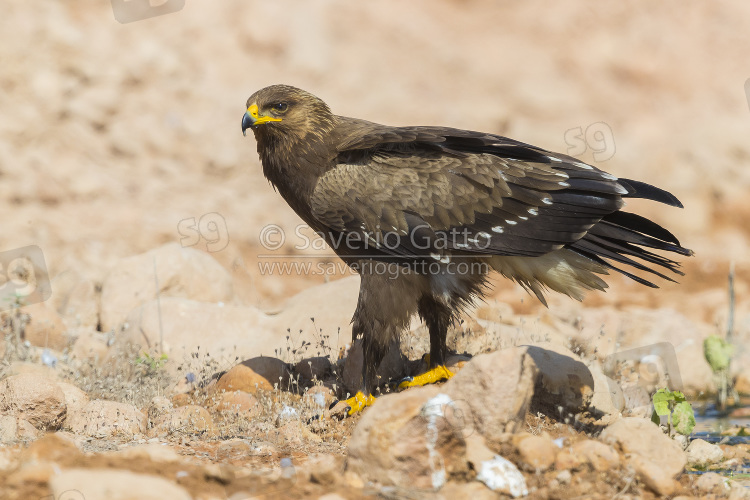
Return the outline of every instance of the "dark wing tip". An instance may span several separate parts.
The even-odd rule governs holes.
[[[648,199],[679,208],[684,208],[683,204],[674,195],[667,191],[646,183],[629,179],[620,178],[618,181],[628,192],[624,197]]]

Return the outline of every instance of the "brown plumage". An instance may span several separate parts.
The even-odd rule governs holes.
[[[365,394],[371,394],[377,385],[375,373],[388,343],[402,332],[416,312],[430,329],[430,365],[439,366],[445,362],[447,329],[462,307],[480,297],[492,270],[520,284],[544,302],[545,288],[580,299],[586,290],[603,290],[607,285],[601,278],[610,268],[652,288],[654,283],[615,266],[624,265],[671,280],[648,264],[679,274],[678,263],[646,248],[692,256],[669,231],[644,217],[621,211],[624,198],[645,198],[681,208],[680,203],[672,194],[644,183],[615,177],[574,158],[492,134],[440,127],[392,127],[332,114],[325,102],[302,90],[277,84],[254,93],[248,100],[241,128],[253,128],[264,174],[297,214],[329,243],[339,256],[362,275],[359,299],[353,319],[353,338],[362,334],[365,359],[363,374]]]

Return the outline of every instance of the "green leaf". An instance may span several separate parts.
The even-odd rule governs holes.
[[[696,424],[696,422],[693,410],[691,406],[688,402],[684,401],[675,405],[672,417],[673,426],[676,432],[687,436],[691,433]]]
[[[727,369],[730,363],[732,354],[734,353],[734,347],[722,338],[716,335],[711,335],[705,339],[703,344],[704,352],[704,356],[714,373]]]
[[[675,398],[673,394],[666,389],[659,389],[653,396],[652,400],[656,414],[660,416],[666,416],[670,414],[669,402],[674,402]]]

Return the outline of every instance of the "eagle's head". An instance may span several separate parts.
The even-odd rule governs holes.
[[[311,133],[320,137],[333,128],[334,116],[327,105],[319,98],[303,90],[288,85],[274,85],[262,89],[256,92],[247,100],[246,111],[242,119],[242,130],[245,135],[248,128],[252,129],[257,140],[261,141],[266,138],[306,139]]]

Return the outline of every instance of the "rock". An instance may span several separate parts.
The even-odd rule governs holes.
[[[316,380],[323,380],[330,371],[332,367],[331,363],[328,357],[324,356],[319,356],[310,358],[304,359],[294,365],[293,371],[295,376],[299,375],[305,380],[311,381]]]
[[[507,441],[509,432],[516,430],[522,423],[531,401],[538,370],[526,347],[506,349],[474,357],[460,372],[440,387],[428,386],[379,397],[373,406],[365,411],[350,440],[347,469],[363,479],[384,485],[430,491],[438,490],[450,475],[468,470],[469,452],[466,447],[472,443],[471,460],[480,461],[477,456],[493,461],[494,455],[487,457],[486,448]],[[557,448],[549,441],[553,454],[549,464],[553,463]],[[479,442],[473,441],[473,434],[478,436]]]
[[[59,429],[65,420],[67,412],[64,393],[55,380],[39,375],[30,373],[10,376],[0,381],[0,414],[5,415],[17,416],[28,421],[36,428],[42,430],[50,430]]]
[[[724,459],[724,453],[720,447],[714,444],[709,443],[701,439],[693,439],[688,446],[686,451],[687,455],[687,463],[694,467],[703,467],[720,462]]]
[[[646,394],[650,393],[653,387],[663,387],[665,380],[664,375],[668,375],[672,383],[681,380],[680,386],[672,389],[693,393],[712,390],[712,373],[704,358],[703,349],[703,339],[713,333],[714,328],[707,324],[694,321],[675,310],[631,307],[625,315],[611,307],[580,309],[577,323],[580,333],[574,336],[577,344],[588,346],[589,350],[605,354],[613,353],[620,357],[624,356],[639,361],[647,361],[643,355],[635,355],[644,348],[654,348],[646,363],[647,373],[639,373],[639,384],[647,387]],[[662,353],[659,344],[679,346],[679,349],[670,348],[670,354]],[[675,363],[668,366],[664,361],[672,352],[675,357]],[[691,367],[681,374],[679,367]],[[665,373],[672,370],[678,373]],[[617,377],[611,377],[618,381]]]
[[[594,379],[588,367],[578,359],[575,354],[564,348],[550,344],[544,347],[528,346],[528,354],[534,361],[540,373],[534,391],[538,402],[542,402],[544,408],[549,411],[559,412],[558,407],[562,407],[564,412],[573,414],[578,413],[587,407],[593,397],[595,384]]]
[[[195,403],[194,399],[191,394],[187,393],[178,393],[173,396],[170,403],[173,407],[179,407],[184,406]]]
[[[144,434],[147,427],[147,417],[133,405],[105,400],[92,400],[84,406],[82,410],[68,419],[68,425],[72,432],[94,437],[113,437],[132,438],[140,434]]]
[[[598,417],[618,417],[625,408],[625,399],[620,385],[612,379],[604,374],[601,368],[597,363],[589,367],[594,380],[594,393],[590,402],[588,410],[594,415]]]
[[[290,380],[290,371],[287,365],[277,358],[263,357],[256,357],[233,367],[220,378],[215,387],[215,391],[243,391],[253,394],[259,390],[273,390],[275,385],[280,388],[286,388]]]
[[[501,456],[497,455],[491,460],[483,462],[477,474],[477,480],[483,482],[487,487],[496,492],[516,498],[528,495],[528,491],[525,480],[523,476],[513,463]]]
[[[513,432],[521,427],[533,395],[535,383],[539,372],[534,360],[528,353],[526,347],[504,349],[491,353],[476,356],[457,374],[441,387],[441,391],[451,396],[453,407],[461,407],[467,424],[484,436],[490,442],[499,441],[505,432]]]
[[[211,464],[204,465],[203,470],[205,479],[217,482],[225,485],[230,483],[235,477],[234,471],[230,466],[223,464],[209,463]]]
[[[64,470],[50,479],[49,485],[54,498],[63,498],[65,492],[75,491],[79,492],[81,497],[87,500],[160,500],[164,499],[177,500],[191,500],[191,496],[181,487],[159,476],[114,469],[98,469],[94,468],[78,469],[73,468]]]
[[[235,438],[222,442],[219,446],[216,453],[217,460],[223,460],[243,458],[251,455],[252,445],[243,439]]]
[[[66,422],[71,416],[80,412],[89,401],[88,395],[83,391],[74,385],[66,382],[58,382],[57,384],[63,392],[67,410],[66,415]]]
[[[602,472],[616,468],[619,464],[620,459],[618,454],[612,447],[598,441],[592,440],[584,440],[576,443],[571,446],[563,448],[556,457],[556,468],[561,470],[570,469],[579,469],[582,465],[587,465],[597,472]]]
[[[105,359],[109,348],[107,335],[93,329],[81,329],[75,339],[70,352],[72,358],[80,360],[92,360],[96,364]]]
[[[164,420],[173,408],[172,402],[164,396],[155,396],[151,401],[147,409],[148,424],[150,428],[155,426]]]
[[[329,337],[338,338],[338,329],[348,332],[342,338],[349,337],[351,316],[356,304],[358,277],[352,277],[335,281],[309,289],[292,298],[284,309],[276,314],[267,314],[254,307],[214,304],[173,297],[162,297],[159,301],[151,300],[128,314],[123,330],[118,333],[105,359],[115,365],[121,358],[130,359],[134,352],[150,351],[163,340],[164,352],[169,359],[163,368],[167,374],[181,379],[185,373],[202,373],[206,364],[206,358],[210,356],[250,359],[261,355],[265,358],[278,357],[304,358],[306,350],[322,342],[327,342],[326,346],[332,346]],[[178,371],[178,360],[188,359],[189,363],[182,372]],[[339,345],[334,345],[331,350],[338,353]],[[208,341],[207,332],[214,332]],[[296,363],[299,359],[283,360]],[[317,327],[313,328],[312,316]]]
[[[243,391],[229,391],[221,394],[217,396],[217,401],[214,407],[215,411],[237,415],[249,419],[257,417],[262,411],[262,406],[255,396]]]
[[[41,461],[28,462],[21,464],[19,468],[14,471],[12,475],[8,478],[7,485],[16,488],[33,484],[36,485],[45,485],[60,467],[56,464],[45,460]]]
[[[631,417],[627,417],[617,421],[605,429],[599,436],[599,440],[616,447],[629,456],[628,461],[634,468],[646,485],[657,493],[663,495],[670,495],[674,490],[674,479],[685,467],[687,458],[680,446],[661,431],[659,427],[654,424],[649,420]]]
[[[319,496],[317,500],[347,500],[342,496],[336,493],[330,493]]]
[[[550,468],[554,463],[559,449],[548,436],[529,435],[525,435],[518,440],[516,446],[522,465],[529,470],[534,471],[544,471]]]
[[[497,500],[498,495],[492,491],[485,485],[477,481],[472,481],[467,483],[463,482],[455,482],[451,481],[446,484],[439,492],[430,496],[424,495],[428,498],[434,498],[443,500],[454,499],[489,500]]]
[[[12,415],[4,415],[0,417],[0,444],[10,445],[20,441],[28,441],[36,439],[40,434],[32,424],[25,420]]]
[[[325,487],[329,487],[335,483],[341,475],[340,469],[342,469],[338,459],[334,455],[326,454],[316,453],[308,456],[308,459],[305,465],[305,469],[309,471],[310,481],[314,483],[319,484]]]
[[[312,442],[314,443],[321,442],[321,437],[311,432],[307,426],[302,422],[298,420],[288,420],[281,422],[277,421],[278,428],[275,433],[276,438],[284,442],[286,446],[301,446],[308,442]]]
[[[571,482],[572,478],[572,473],[568,470],[563,470],[556,475],[555,478],[560,484],[568,484]]]
[[[337,399],[331,388],[321,385],[308,388],[303,396],[303,400],[312,408],[318,410],[324,410],[330,407],[330,405]]]
[[[483,437],[476,433],[468,435],[465,439],[466,445],[466,459],[468,464],[476,471],[480,470],[483,462],[491,460],[495,457],[495,453],[487,447],[486,443]]]
[[[630,456],[628,460],[629,465],[633,468],[639,479],[651,490],[659,495],[666,496],[671,495],[679,486],[675,479],[665,474],[663,470],[653,464],[655,463],[639,455]]]
[[[729,486],[726,478],[715,472],[708,472],[701,474],[695,482],[694,485],[702,494],[722,494],[729,490]]]
[[[231,274],[208,254],[191,248],[183,248],[177,243],[171,243],[145,253],[121,260],[107,275],[102,286],[100,312],[101,330],[105,331],[118,327],[126,318],[130,312],[143,304],[156,298],[157,294],[161,297],[177,297],[212,303],[229,302],[234,298]]]
[[[170,446],[165,443],[149,443],[145,444],[128,447],[113,453],[119,457],[136,460],[150,460],[159,463],[174,463],[181,460],[181,456]]]
[[[75,329],[96,330],[99,320],[99,295],[93,282],[72,271],[67,271],[56,275],[50,301],[54,308],[62,317],[67,327]]]
[[[46,434],[42,437],[30,444],[27,449],[23,451],[22,462],[36,462],[41,461],[58,462],[64,460],[76,460],[83,456],[76,443],[72,438],[60,432]]]
[[[374,405],[365,411],[353,432],[349,445],[347,469],[367,481],[372,481],[382,485],[429,491],[439,490],[445,483],[448,475],[467,469],[464,440],[453,429],[442,413],[442,409],[450,402],[450,397],[441,391],[444,387],[427,386],[414,388],[397,394],[389,394],[378,398]]]
[[[168,414],[164,418],[155,428],[156,433],[162,432],[183,434],[188,435],[202,435],[213,436],[216,432],[212,417],[206,409],[197,405],[188,405],[175,408]]]
[[[61,351],[67,347],[70,340],[66,334],[67,329],[62,318],[57,312],[50,308],[44,303],[40,303],[22,307],[22,311],[30,316],[29,323],[25,326],[23,338],[35,346],[44,347],[57,351]]]

